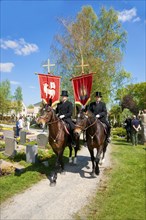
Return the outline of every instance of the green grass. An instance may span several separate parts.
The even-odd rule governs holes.
[[[112,145],[112,169],[105,170],[106,180],[103,180],[100,188],[97,192],[95,196],[88,206],[85,207],[81,212],[76,215],[76,219],[101,220],[146,220],[146,191],[145,187],[146,181],[146,146],[142,145],[138,145],[137,147],[132,147],[122,139],[118,139],[113,141]]]
[[[35,164],[27,163],[26,162],[26,156],[24,152],[17,153],[15,157],[12,159],[8,158],[1,153],[0,154],[0,159],[4,159],[11,162],[17,162],[22,165],[24,166],[23,172],[19,175],[15,173],[13,173],[9,175],[0,177],[0,200],[1,204],[3,202],[14,195],[19,193],[30,187],[34,184],[45,178],[49,178],[48,177],[53,169],[55,164],[56,158],[56,156],[51,149],[49,150],[39,150],[38,155],[39,162]],[[67,147],[64,152],[64,158],[63,156],[64,163],[68,161],[69,150]],[[49,167],[46,167],[40,162],[48,160],[49,164]]]

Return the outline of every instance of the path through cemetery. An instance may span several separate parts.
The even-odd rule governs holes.
[[[101,183],[104,177],[103,170],[110,168],[110,145],[108,147],[105,158],[105,162],[100,168],[101,172],[100,175],[95,178],[91,178],[90,174],[91,170],[91,164],[88,150],[85,146],[78,154],[78,163],[76,166],[74,165],[65,164],[66,174],[62,175],[58,174],[57,183],[55,187],[50,187],[50,183],[48,179],[45,179],[40,182],[22,193],[13,197],[2,204],[1,209],[1,220],[5,220],[6,219],[11,220],[11,219],[15,220],[19,219],[28,220],[34,219],[32,220],[62,220],[68,220],[73,219],[73,215],[83,207],[90,201],[90,198],[94,196],[96,191]]]

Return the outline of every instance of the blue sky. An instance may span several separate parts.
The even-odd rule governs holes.
[[[1,14],[0,25],[1,25],[0,38],[1,45],[0,50],[1,50],[0,57],[0,80],[3,81],[7,79],[11,82],[12,95],[18,86],[21,86],[23,94],[23,100],[26,105],[37,103],[41,100],[39,86],[38,77],[33,73],[36,72],[43,73],[44,71],[42,66],[43,62],[49,58],[51,62],[54,62],[52,55],[50,52],[50,47],[53,41],[53,37],[60,31],[60,25],[57,20],[58,17],[69,18],[75,18],[78,12],[80,12],[83,6],[87,5],[91,5],[97,16],[102,5],[108,9],[112,7],[119,12],[119,19],[122,23],[123,28],[128,32],[128,41],[124,55],[123,61],[123,65],[126,71],[130,72],[132,74],[134,83],[143,82],[146,80],[146,67],[145,63],[146,59],[146,44],[145,40],[146,36],[146,2],[141,0],[135,1],[130,0],[126,1],[121,0],[117,1],[79,1],[75,0],[57,1],[0,1],[1,6],[0,10]]]

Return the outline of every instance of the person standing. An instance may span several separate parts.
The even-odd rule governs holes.
[[[131,142],[131,122],[132,120],[130,116],[128,116],[125,121],[125,127],[127,135],[127,142]]]
[[[146,109],[144,109],[141,113],[140,115],[139,113],[140,121],[141,119],[142,133],[142,139],[143,145],[146,141]]]
[[[20,116],[18,122],[18,126],[19,134],[20,136],[20,132],[23,128],[24,121],[22,116]]]
[[[137,146],[138,142],[138,132],[141,128],[140,125],[140,121],[135,117],[137,116],[133,115],[133,118],[131,122],[132,130],[132,144],[133,146]]]
[[[27,129],[29,132],[30,128],[30,117],[31,116],[27,115],[26,120]]]
[[[89,107],[88,108],[96,117],[97,118],[103,123],[106,124],[107,128],[107,141],[110,142],[110,135],[111,127],[108,121],[107,120],[107,110],[106,105],[105,103],[101,101],[102,96],[101,92],[96,91],[98,92],[95,93],[96,99],[96,101],[90,103]]]
[[[64,90],[63,90],[61,94],[62,100],[61,99],[60,103],[57,104],[56,113],[60,119],[61,119],[68,124],[69,124],[70,129],[70,133],[72,142],[73,147],[74,145],[73,130],[74,130],[75,126],[75,124],[73,122],[71,116],[72,118],[73,110],[73,104],[69,101],[68,100],[68,92]]]

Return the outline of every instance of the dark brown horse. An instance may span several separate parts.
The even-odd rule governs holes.
[[[46,105],[46,106],[41,109],[40,112],[41,116],[36,120],[38,124],[40,123],[44,124],[45,123],[48,125],[49,135],[48,141],[52,148],[54,152],[57,156],[57,158],[55,166],[55,170],[51,177],[51,185],[56,184],[57,175],[58,169],[59,168],[61,169],[61,173],[65,172],[64,171],[63,152],[64,154],[65,147],[68,146],[70,151],[69,156],[69,163],[75,162],[73,163],[76,164],[77,160],[77,152],[79,149],[79,138],[76,138],[75,141],[76,146],[74,148],[75,155],[73,161],[72,154],[71,138],[70,134],[67,129],[65,122],[62,121],[55,113],[55,112],[52,107]]]
[[[99,175],[99,164],[103,164],[101,163],[103,162],[106,150],[108,144],[106,138],[106,134],[104,125],[89,111],[83,112],[85,111],[81,111],[78,115],[75,128],[74,130],[74,134],[79,137],[82,131],[86,133],[86,138],[88,149],[90,153],[92,164],[92,171],[91,176]],[[94,149],[96,149],[97,153],[96,154],[96,158],[94,155]]]

